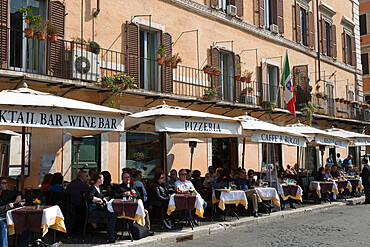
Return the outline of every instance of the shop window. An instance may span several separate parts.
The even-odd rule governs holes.
[[[158,133],[138,132],[130,132],[132,131],[126,133],[126,148],[127,146],[126,155],[126,166],[130,168],[135,168],[138,170],[142,171],[143,177],[146,178],[152,179],[156,171],[156,168],[161,166],[160,136]]]

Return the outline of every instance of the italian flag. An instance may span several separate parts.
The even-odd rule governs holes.
[[[281,79],[281,84],[284,88],[284,99],[287,104],[287,109],[295,116],[296,116],[295,109],[296,96],[295,95],[293,86],[292,82],[292,78],[290,70],[289,62],[288,58],[288,54],[286,51],[286,55]]]

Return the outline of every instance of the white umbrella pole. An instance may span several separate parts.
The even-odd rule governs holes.
[[[2,144],[0,147],[1,147],[0,150],[1,154],[0,163],[0,176],[2,176],[3,172],[4,163],[6,148],[7,150],[7,144]]]
[[[243,138],[243,145],[242,160],[242,168],[244,169],[245,155],[245,138]]]
[[[25,127],[22,127],[22,144],[21,161],[21,193],[23,193],[24,189],[25,170]]]
[[[165,183],[168,188],[168,172],[167,155],[167,132],[163,132],[163,142],[162,146],[163,150],[163,155],[164,171]]]

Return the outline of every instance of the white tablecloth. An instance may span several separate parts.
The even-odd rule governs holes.
[[[219,203],[219,208],[223,210],[225,210],[225,204],[236,204],[234,205],[242,204],[247,210],[248,206],[248,203],[247,198],[244,191],[240,190],[239,190],[238,190],[218,189],[221,193],[220,195],[220,199],[217,199],[215,194],[215,190],[213,190],[212,197],[212,203]]]
[[[200,194],[198,194],[197,193],[194,207],[196,210],[196,212],[195,212],[198,216],[203,217],[204,211],[203,204],[204,206],[204,201]],[[175,198],[175,194],[172,194],[170,198],[168,207],[167,214],[170,215],[176,208],[175,201],[174,196]]]
[[[312,181],[309,186],[309,190],[315,190],[317,194],[319,197],[320,199],[321,197],[321,188],[320,183],[322,182],[318,181]],[[336,194],[337,196],[338,194],[338,188],[336,183],[331,181],[326,181],[323,183],[331,183],[333,184],[332,189],[332,190],[328,192],[332,192]]]
[[[262,200],[270,200],[274,202],[274,204],[280,207],[280,200],[279,195],[275,188],[270,187],[264,188],[266,187],[255,187],[255,188],[259,194]]]
[[[44,209],[43,212],[41,224],[42,232],[42,236],[43,236],[47,233],[49,228],[51,228],[66,233],[66,230],[64,222],[64,217],[59,207],[60,206],[55,205]],[[9,232],[9,236],[15,233],[14,223],[12,213],[14,211],[19,209],[21,208],[19,208],[7,211],[6,218],[7,223]]]
[[[291,195],[285,196],[284,193],[283,186],[286,186],[286,184],[278,184],[278,192],[281,197],[284,201],[290,198],[297,200],[303,201],[302,200],[303,192],[302,188],[298,185],[297,191],[296,195]]]
[[[355,179],[359,180],[359,182],[357,186],[361,192],[364,188],[362,184],[362,178],[360,177],[358,178],[352,178],[350,179]]]
[[[138,199],[138,204],[137,209],[135,215],[135,219],[131,219],[134,220],[139,224],[143,226],[145,225],[145,219],[146,213],[145,215],[144,207],[143,203],[141,199]],[[114,212],[113,208],[112,203],[114,199],[111,199],[107,204],[107,208],[109,212]],[[124,218],[129,218],[127,217],[121,216]]]

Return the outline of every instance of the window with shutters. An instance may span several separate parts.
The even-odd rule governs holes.
[[[365,54],[361,54],[361,61],[362,65],[363,75],[368,75],[369,73],[369,62],[368,53],[363,53]]]
[[[279,79],[279,68],[276,66],[271,65],[267,65],[267,99],[268,101],[277,103],[279,86],[278,77]]]
[[[329,49],[332,47],[331,32],[331,27],[330,23],[329,23],[325,21],[325,38],[327,50],[326,55],[331,56],[332,54],[332,49]]]
[[[366,14],[362,14],[361,16],[360,14],[360,35],[366,35],[367,33],[367,21]]]
[[[352,53],[351,49],[352,45],[351,43],[352,39],[351,41],[351,36],[347,33],[346,32],[345,36],[346,54],[346,60],[348,64],[351,64],[352,58]]]
[[[139,47],[140,55],[139,53],[140,61],[140,88],[153,91],[159,91],[158,85],[159,87],[158,78],[158,69],[156,57],[156,50],[160,42],[160,31],[150,30],[145,27],[139,26]]]
[[[301,30],[300,34],[301,38],[301,43],[306,46],[307,46],[307,30],[308,32],[307,23],[307,14],[305,9],[304,8],[300,8],[300,18]]]
[[[213,8],[224,12],[227,13],[227,7],[230,5],[232,5],[236,7],[236,17],[240,17],[239,18],[243,17],[244,11],[243,0],[210,0],[210,6]]]
[[[45,42],[39,40],[35,38],[31,39],[26,38],[23,31],[29,25],[23,20],[22,15],[17,11],[22,7],[32,6],[33,14],[38,15],[45,16],[46,3],[42,0],[24,0],[22,1],[10,1],[10,33],[9,62],[9,66],[13,69],[17,70],[30,72],[35,73],[42,73],[44,69],[43,68],[43,60],[45,51]]]
[[[234,53],[229,52],[222,50],[220,52],[220,59],[221,77],[222,99],[226,101],[232,101],[233,99],[233,90],[234,74],[233,76],[234,70]]]

